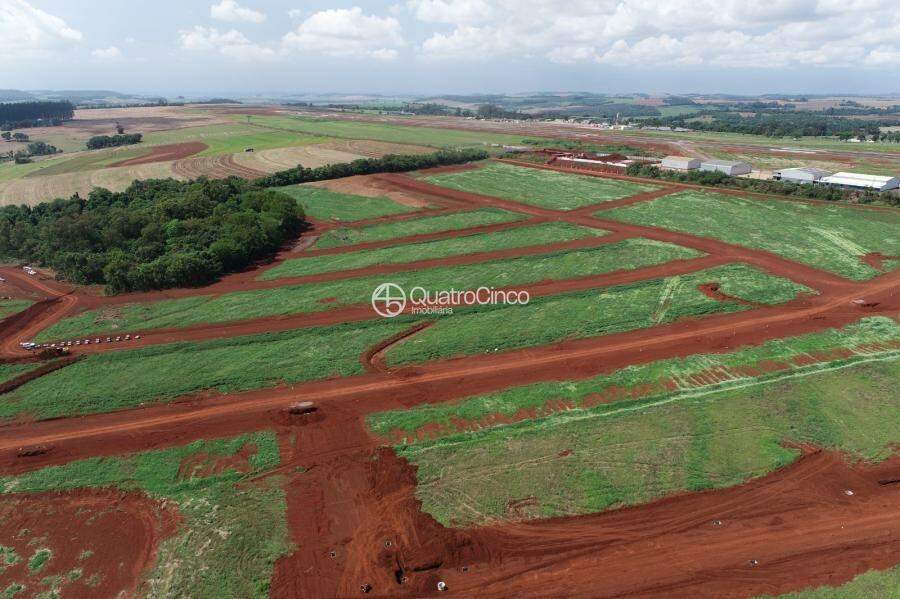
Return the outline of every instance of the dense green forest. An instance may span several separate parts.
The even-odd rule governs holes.
[[[234,272],[273,254],[306,226],[302,210],[291,196],[266,188],[296,183],[378,172],[397,172],[484,159],[488,154],[481,150],[460,150],[421,155],[394,155],[308,169],[301,166],[252,181],[236,178],[182,182],[171,179],[136,181],[124,191],[116,193],[96,187],[86,199],[77,195],[33,206],[7,206],[0,209],[0,256],[51,266],[63,278],[80,284],[105,284],[108,293],[204,285],[229,272]]]
[[[829,116],[819,112],[797,111],[777,111],[759,112],[749,116],[743,116],[737,112],[717,111],[705,111],[700,113],[662,118],[647,119],[641,124],[655,126],[687,127],[694,130],[753,134],[774,137],[833,136],[848,138],[863,135],[877,135],[881,126],[900,125],[900,117],[881,117],[870,119],[854,119]]]
[[[67,120],[74,118],[74,105],[68,101],[35,101],[27,102],[0,103],[0,129],[6,130],[36,126],[45,126],[49,124],[55,125]]]
[[[50,266],[62,277],[81,284],[105,283],[110,293],[206,284],[225,272],[237,270],[275,251],[301,228],[303,215],[295,200],[278,192],[256,188],[244,180],[233,178],[227,180],[184,182],[165,180],[135,181],[125,192],[115,193],[99,188],[92,191],[87,199],[76,196],[34,206],[6,206],[0,210],[0,254]]]
[[[87,149],[96,149],[136,144],[142,142],[142,134],[136,132],[135,134],[103,135],[91,137],[86,143]]]

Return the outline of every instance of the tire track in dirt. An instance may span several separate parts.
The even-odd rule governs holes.
[[[406,340],[434,324],[435,321],[424,321],[415,324],[408,329],[381,341],[365,351],[360,358],[361,363],[367,372],[388,372],[389,370],[383,359],[384,353],[392,347]]]

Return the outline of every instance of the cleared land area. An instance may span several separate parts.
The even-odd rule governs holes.
[[[376,286],[385,281],[383,276],[377,276],[282,287],[276,289],[231,293],[218,296],[203,296],[110,307],[86,312],[61,321],[41,333],[37,339],[41,341],[73,338],[124,330],[140,330],[186,326],[326,310],[348,305],[368,303]],[[671,244],[641,239],[630,239],[594,248],[406,272],[391,274],[391,280],[406,289],[418,284],[428,289],[448,287],[467,289],[485,286],[498,288],[550,280],[572,279],[627,269],[633,269],[701,256],[699,252]]]
[[[315,220],[353,221],[415,211],[415,208],[398,203],[387,197],[366,197],[335,192],[331,190],[303,185],[294,185],[275,189],[294,197],[304,210],[305,214]]]
[[[884,571],[872,570],[856,577],[852,581],[836,587],[830,586],[825,586],[807,589],[799,592],[780,595],[776,599],[868,599],[876,597],[886,597],[895,598],[900,587],[900,566]],[[765,599],[770,596],[765,596],[758,599]]]
[[[650,501],[674,492],[733,486],[787,465],[799,456],[799,449],[783,445],[787,440],[845,451],[859,459],[878,460],[888,457],[900,408],[893,390],[900,371],[900,361],[893,359],[740,389],[733,389],[658,405],[647,404],[619,410],[611,409],[559,414],[522,423],[398,448],[418,469],[418,495],[426,511],[445,524],[460,526],[501,520],[581,514]]]
[[[392,239],[416,235],[421,235],[517,221],[527,219],[525,215],[494,208],[486,208],[476,210],[433,216],[388,223],[373,224],[355,228],[341,227],[329,230],[319,237],[314,247],[318,249],[323,249]]]
[[[524,167],[492,162],[480,168],[428,176],[423,180],[436,185],[462,191],[518,201],[544,208],[559,210],[571,210],[593,204],[620,199],[644,192],[655,190],[657,186]]]
[[[131,455],[90,459],[0,479],[0,523],[6,561],[2,579],[38,595],[42,592],[50,596],[115,596],[124,588],[139,587],[145,596],[267,597],[274,561],[290,552],[282,478],[276,476],[252,481],[247,480],[278,467],[281,458],[274,433],[262,432],[225,439],[205,440],[165,449]],[[73,537],[71,519],[85,523]],[[45,549],[39,567],[35,567],[34,555]]]
[[[537,245],[551,245],[588,237],[597,237],[605,235],[605,231],[563,223],[543,223],[496,232],[475,234],[448,239],[392,246],[385,248],[312,257],[290,259],[264,272],[260,278],[264,280],[311,275],[321,273],[363,268],[374,265],[408,262]]]
[[[0,319],[4,318],[10,315],[22,311],[30,306],[35,302],[28,300],[10,299],[8,300],[0,300]]]
[[[439,319],[430,327],[389,348],[385,353],[387,363],[396,366],[458,356],[505,350],[649,327],[681,318],[748,309],[745,303],[772,304],[787,302],[809,289],[785,279],[769,275],[752,267],[736,263],[685,275],[644,281],[608,288],[537,298],[525,306],[499,306],[473,311],[461,310],[451,318]],[[727,298],[714,299],[700,290],[700,285],[716,283]],[[516,322],[515,329],[507,325]]]
[[[661,198],[603,212],[602,218],[662,228],[715,238],[727,242],[770,251],[789,259],[858,280],[870,278],[884,271],[869,264],[864,259],[873,254],[885,257],[883,265],[885,271],[900,266],[900,212],[859,210],[849,206],[828,206],[795,202],[752,200],[729,195],[697,191],[686,191]]]

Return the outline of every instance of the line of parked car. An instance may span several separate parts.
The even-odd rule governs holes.
[[[111,343],[135,340],[140,340],[141,336],[127,334],[123,336],[109,336],[104,338],[98,337],[91,339],[82,339],[40,344],[32,342],[25,342],[19,343],[21,347],[28,350],[45,349],[50,349],[77,346],[106,343]]]

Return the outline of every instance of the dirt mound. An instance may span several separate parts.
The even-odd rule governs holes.
[[[175,511],[141,494],[108,489],[94,490],[83,489],[63,493],[17,494],[0,496],[0,538],[7,551],[5,568],[0,569],[0,589],[16,583],[25,585],[30,596],[36,596],[40,590],[49,590],[53,577],[59,576],[58,588],[63,597],[109,597],[133,595],[144,571],[153,564],[160,541],[175,532],[180,519]]]
[[[153,147],[149,153],[145,155],[121,161],[108,165],[107,168],[137,165],[156,162],[160,162],[183,159],[203,151],[208,147],[205,143],[197,141],[175,144],[171,144]]]

